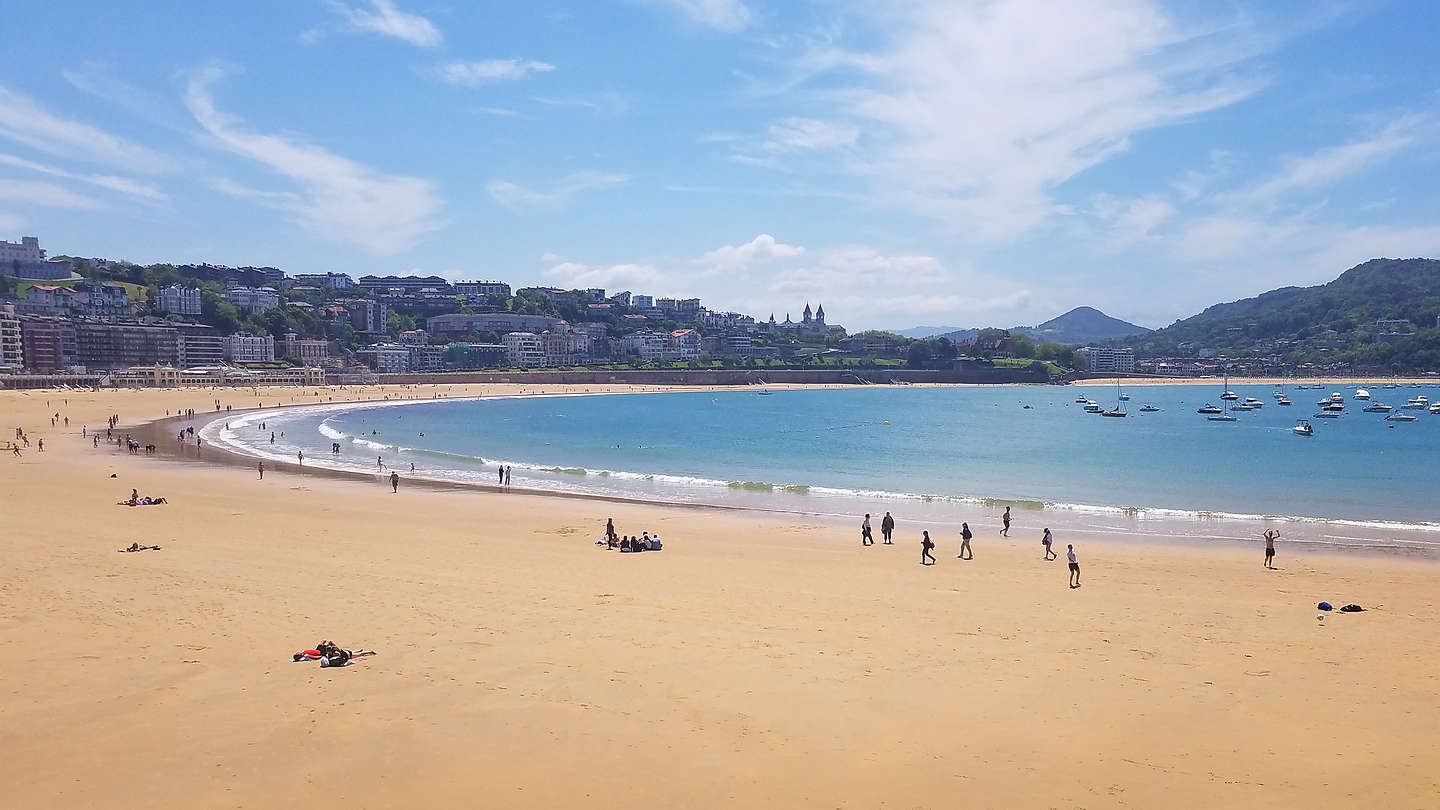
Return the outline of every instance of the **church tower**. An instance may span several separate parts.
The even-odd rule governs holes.
[[[822,302],[819,306],[815,314],[815,324],[820,327],[825,327],[825,315]]]
[[[807,301],[807,303],[803,312],[803,318],[802,323],[807,326],[813,324],[813,317],[811,308]]]

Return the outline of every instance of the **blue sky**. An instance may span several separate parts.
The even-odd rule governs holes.
[[[440,0],[323,0],[127,4],[19,0],[6,4],[6,57],[0,61],[0,239],[37,234],[50,252],[154,261],[273,265],[293,272],[420,273],[703,297],[708,307],[782,316],[823,300],[831,320],[855,328],[1032,324],[1082,303],[1150,327],[1280,285],[1321,283],[1371,256],[1440,256],[1440,80],[1433,55],[1440,5],[1418,2],[1161,3],[1148,0],[811,0],[607,0],[511,3]]]

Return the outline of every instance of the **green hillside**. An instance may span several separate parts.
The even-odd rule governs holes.
[[[1203,347],[1218,349],[1223,355],[1280,354],[1292,362],[1343,362],[1395,370],[1440,370],[1440,329],[1435,328],[1440,309],[1440,260],[1422,259],[1374,259],[1350,269],[1335,280],[1321,286],[1280,288],[1248,299],[1211,306],[1199,314],[1127,342],[1145,356],[1182,355]],[[1382,334],[1373,325],[1379,320],[1406,320],[1412,326]]]

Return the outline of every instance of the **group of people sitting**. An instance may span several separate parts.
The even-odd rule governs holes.
[[[609,550],[617,549],[624,553],[658,550],[662,550],[663,544],[658,534],[651,536],[648,531],[642,533],[641,537],[629,536],[620,537],[615,531],[613,519],[607,519],[604,539],[596,542],[597,546],[602,546]]]
[[[349,665],[353,660],[362,657],[375,655],[376,651],[360,649],[351,650],[339,647],[329,640],[322,640],[315,648],[293,653],[292,662],[319,660],[322,667],[341,667]]]
[[[135,506],[154,505],[165,504],[169,502],[163,497],[159,497],[139,496],[137,490],[133,489],[129,499],[119,502],[118,505]]]

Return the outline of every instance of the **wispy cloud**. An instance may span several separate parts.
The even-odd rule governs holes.
[[[525,187],[509,181],[498,180],[487,183],[486,190],[495,201],[512,209],[532,209],[559,208],[565,206],[577,195],[586,191],[628,183],[628,175],[586,171],[572,174],[562,179],[551,188],[543,191]]]
[[[103,188],[155,202],[163,202],[168,200],[168,196],[152,185],[124,177],[98,174],[78,174],[8,154],[0,154],[0,164],[50,176],[79,181]]]
[[[849,51],[821,40],[807,50],[796,69],[801,75],[824,77],[826,89],[813,92],[814,102],[831,104],[835,126],[856,125],[869,145],[849,168],[870,178],[886,199],[939,217],[967,236],[1004,241],[1026,233],[1060,210],[1053,196],[1064,182],[1128,149],[1135,135],[1231,105],[1254,94],[1263,84],[1244,64],[1273,43],[1248,35],[1249,29],[1237,22],[1221,34],[1181,26],[1151,0],[1079,0],[1058,4],[1040,0],[1004,0],[962,5],[946,0],[914,0],[894,6],[863,6],[867,31],[882,45]]]
[[[548,72],[555,69],[553,65],[533,60],[519,59],[493,59],[476,61],[455,61],[433,67],[425,72],[434,79],[449,84],[466,87],[476,87],[508,81],[523,79],[534,73]]]
[[[620,264],[604,266],[590,265],[572,262],[563,262],[545,270],[545,276],[567,287],[574,288],[603,287],[612,287],[617,285],[652,286],[663,282],[664,276],[655,266],[646,264]]]
[[[1290,159],[1278,173],[1255,186],[1239,191],[1237,196],[1254,201],[1269,201],[1294,191],[1311,190],[1327,186],[1377,164],[1418,143],[1421,139],[1423,120],[1415,116],[1406,116],[1389,124],[1375,137],[1318,150],[1309,155]]]
[[[507,108],[492,107],[486,106],[474,107],[475,112],[492,117],[507,118],[518,118],[525,117],[519,111]]]
[[[735,32],[743,30],[749,26],[755,18],[750,8],[741,0],[632,0],[642,5],[668,8],[680,13],[692,24],[725,32]]]
[[[395,38],[419,47],[437,47],[443,42],[443,34],[430,20],[422,16],[400,10],[391,0],[367,0],[361,5],[354,6],[338,0],[327,0],[326,4],[337,17],[337,30],[342,33],[367,33]],[[304,32],[301,37],[303,42],[313,42],[323,37],[328,29],[316,28]]]
[[[768,130],[768,138],[762,146],[764,150],[774,152],[801,150],[833,149],[855,145],[860,133],[858,127],[838,122],[792,117],[771,125]]]
[[[12,234],[17,233],[26,227],[25,221],[21,216],[0,212],[0,232]]]
[[[542,105],[559,108],[570,108],[587,110],[598,114],[613,115],[619,115],[628,112],[630,108],[629,101],[623,96],[614,92],[607,92],[587,97],[549,97],[535,96],[532,100]]]
[[[157,152],[89,125],[61,118],[53,114],[25,95],[0,85],[0,137],[53,156],[87,162],[121,167],[134,171],[151,173],[165,171],[167,160]]]
[[[99,202],[52,183],[35,181],[0,179],[0,200],[5,200],[24,205],[82,210],[97,210],[103,207]]]
[[[1091,211],[1102,224],[1106,231],[1100,247],[1107,252],[1114,252],[1131,247],[1140,242],[1151,238],[1156,229],[1176,214],[1177,208],[1166,199],[1156,196],[1149,196],[1123,201],[1102,193],[1094,200]]]
[[[444,226],[439,216],[443,204],[432,182],[421,178],[387,174],[290,137],[253,132],[241,119],[217,109],[210,88],[222,73],[211,68],[192,75],[185,93],[186,104],[198,123],[223,149],[261,164],[295,184],[295,191],[240,194],[265,201],[287,211],[299,225],[324,238],[354,244],[379,255],[390,255],[409,248],[425,235]]]

